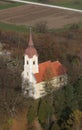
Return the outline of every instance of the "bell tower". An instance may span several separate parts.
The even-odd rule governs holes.
[[[34,46],[34,44],[32,38],[32,34],[31,29],[30,27],[30,32],[28,46],[25,51],[24,58],[24,78],[29,80],[29,82],[33,82],[33,77],[32,79],[33,75],[33,74],[38,73],[38,55],[37,51]]]

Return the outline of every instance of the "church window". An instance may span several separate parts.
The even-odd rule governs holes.
[[[61,83],[63,80],[63,78],[61,76],[60,79]]]
[[[33,65],[35,65],[35,61],[33,61]]]

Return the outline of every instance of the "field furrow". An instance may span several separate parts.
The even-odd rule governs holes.
[[[72,11],[67,11],[59,9],[52,8],[39,6],[33,5],[27,5],[29,4],[20,6],[7,9],[1,10],[0,11],[0,21],[6,23],[14,24],[19,25],[34,25],[39,22],[44,21],[46,21],[48,24],[49,28],[54,28],[52,27],[59,28],[60,28],[64,26],[65,25],[67,25],[73,23],[77,23],[82,21],[82,13],[78,13],[77,11],[77,13]]]

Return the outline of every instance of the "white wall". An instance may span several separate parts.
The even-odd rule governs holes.
[[[60,76],[54,77],[51,81],[52,83],[54,88],[56,88],[56,89],[61,87],[65,85],[67,85],[67,74],[65,74]],[[44,85],[45,87],[45,82],[40,82],[42,83],[38,83],[34,85],[34,89],[35,91],[33,95],[33,98],[36,99],[41,98],[39,97],[45,96],[46,93],[45,92]]]
[[[24,71],[28,72],[29,74],[30,68],[31,67],[32,74],[33,73],[38,73],[38,57],[35,55],[31,58],[28,57],[28,55],[25,55],[24,58]],[[35,62],[35,64],[32,63]]]

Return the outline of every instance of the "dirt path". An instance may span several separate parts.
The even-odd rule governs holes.
[[[34,124],[35,130],[43,130],[38,120],[36,119],[34,122]]]
[[[27,130],[27,110],[26,110],[22,113],[20,114],[22,115],[16,116],[18,117],[13,120],[13,124],[11,130]]]

